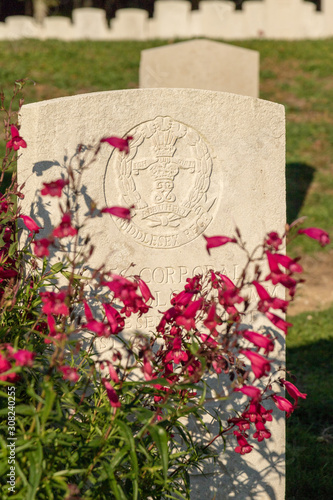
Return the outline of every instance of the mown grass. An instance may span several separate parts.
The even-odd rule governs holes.
[[[286,107],[287,133],[287,212],[289,222],[300,216],[307,215],[307,226],[318,226],[333,233],[333,79],[333,39],[318,41],[284,42],[259,40],[236,42],[237,45],[260,51],[261,77],[260,90],[261,98],[281,103]],[[287,338],[287,356],[288,368],[298,374],[297,383],[303,391],[308,393],[308,399],[300,403],[302,408],[294,413],[287,426],[287,500],[310,500],[332,497],[333,487],[333,419],[333,381],[330,366],[333,349],[333,335],[332,330],[333,308],[323,312],[312,314],[306,313],[291,319],[295,326]],[[27,77],[36,82],[25,87],[26,103],[81,93],[137,87],[140,53],[143,49],[166,44],[162,41],[146,42],[82,42],[28,41],[0,42],[0,87],[10,89],[14,80]],[[290,245],[290,252],[312,253],[318,250],[318,244],[306,238],[302,238],[299,243]]]
[[[333,345],[333,307],[323,312],[305,313],[291,319],[294,325],[287,337],[287,368],[297,375],[296,385],[308,395],[306,400],[300,400],[299,407],[287,422],[287,460],[286,464],[287,476],[287,500],[307,500],[332,498],[333,488],[333,383],[332,361]]]

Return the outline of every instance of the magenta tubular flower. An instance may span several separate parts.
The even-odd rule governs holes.
[[[306,399],[307,395],[308,394],[302,393],[301,393],[297,387],[293,384],[292,383],[282,379],[281,382],[285,387],[290,396],[295,400],[295,404],[297,404],[298,400],[299,397],[305,399]]]
[[[77,234],[78,230],[71,225],[71,217],[70,213],[66,212],[62,217],[61,223],[58,227],[54,229],[52,234],[54,237],[61,238],[69,236],[73,236]]]
[[[69,180],[59,179],[58,180],[48,183],[43,183],[44,187],[41,191],[41,194],[44,196],[49,195],[53,197],[61,197],[63,188],[67,185],[69,184]]]
[[[240,432],[236,431],[234,431],[235,436],[236,435],[238,443],[238,445],[235,449],[235,452],[240,454],[243,455],[252,451],[253,447],[254,446],[250,445],[249,444],[245,438]]]
[[[257,421],[255,425],[257,430],[254,434],[253,437],[259,440],[257,441],[260,442],[264,440],[264,439],[268,439],[271,437],[271,433],[266,429],[263,422],[259,421]]]
[[[258,388],[254,386],[244,386],[241,388],[236,388],[235,387],[234,392],[241,392],[251,398],[251,400],[253,403],[257,403],[261,398],[261,390]]]
[[[105,311],[106,316],[110,326],[112,334],[116,334],[122,331],[124,327],[125,323],[125,321],[123,317],[119,314],[117,310],[110,305],[105,303],[103,303],[103,307]]]
[[[106,207],[101,210],[101,213],[107,213],[117,217],[129,220],[131,219],[131,214],[130,209],[123,207],[118,206],[115,206],[111,207]]]
[[[274,349],[274,342],[270,339],[263,335],[256,332],[254,332],[247,330],[245,330],[240,332],[243,337],[251,342],[255,345],[260,348],[264,348],[266,354]]]
[[[63,375],[63,379],[66,380],[68,380],[75,383],[76,382],[79,380],[79,374],[77,373],[77,369],[66,365],[62,365],[64,366],[59,366],[59,371],[61,371]]]
[[[41,292],[40,295],[44,304],[42,310],[45,314],[49,315],[51,314],[69,316],[69,310],[65,302],[67,295],[65,292]]]
[[[254,280],[252,283],[256,288],[258,294],[261,299],[258,304],[258,310],[263,313],[267,312],[271,308],[276,309],[280,309],[284,312],[286,312],[289,302],[285,300],[271,297],[268,293],[264,287]]]
[[[272,397],[278,409],[282,410],[280,411],[285,411],[286,413],[287,418],[289,418],[289,417],[293,411],[294,411],[295,407],[292,403],[285,398],[280,396],[274,395]]]
[[[288,328],[293,326],[291,323],[287,322],[278,316],[272,313],[268,312],[265,313],[265,314],[268,319],[278,328],[282,330],[287,336],[288,330]]]
[[[312,228],[300,229],[298,231],[299,234],[304,234],[311,238],[316,240],[319,241],[319,242],[321,246],[325,246],[329,244],[330,242],[329,234],[325,231],[319,228],[310,227]]]
[[[102,382],[106,390],[111,406],[115,408],[119,408],[121,405],[117,394],[115,390],[111,384],[104,378],[102,378]]]
[[[299,273],[303,272],[303,269],[301,265],[296,261],[292,259],[288,256],[287,255],[279,254],[278,255],[277,253],[272,255],[273,258],[277,263],[281,265],[287,269],[292,273]]]
[[[219,236],[207,237],[203,235],[206,241],[206,248],[209,255],[210,255],[210,249],[213,248],[222,246],[229,242],[235,242],[237,241],[233,238],[228,237],[224,236]]]
[[[32,236],[33,232],[38,233],[41,228],[36,223],[31,217],[24,215],[20,215],[19,218],[21,218],[23,221],[28,230],[32,232],[29,233],[29,237]]]
[[[145,281],[140,278],[139,276],[135,276],[135,278],[139,286],[140,291],[143,298],[146,303],[151,299],[152,300],[154,300],[154,296],[152,295],[150,290],[148,286],[145,282]]]
[[[15,359],[17,367],[18,366],[25,366],[32,367],[33,365],[33,361],[36,354],[33,352],[26,350],[22,349],[12,354],[12,358]]]
[[[276,232],[270,232],[267,236],[266,243],[267,245],[272,247],[276,250],[280,249],[279,248],[282,244],[282,240]]]
[[[7,142],[6,147],[8,150],[14,149],[16,152],[20,147],[25,148],[27,147],[27,143],[24,140],[19,134],[19,132],[16,126],[12,125],[11,126],[11,134],[12,138]]]
[[[53,239],[43,238],[39,240],[35,240],[33,243],[34,247],[33,250],[36,256],[40,257],[49,256],[50,252],[48,247],[53,243]]]
[[[119,151],[124,151],[127,155],[129,152],[129,141],[134,139],[133,138],[132,136],[127,136],[125,139],[113,136],[110,137],[101,139],[100,142],[103,143],[107,143],[111,146],[115,148],[119,149]]]
[[[240,352],[243,354],[250,360],[251,364],[251,368],[256,378],[260,378],[265,375],[270,371],[270,361],[269,361],[265,358],[257,353],[254,352],[247,349],[243,350],[244,349],[240,349]]]

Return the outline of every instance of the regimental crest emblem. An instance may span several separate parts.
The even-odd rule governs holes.
[[[209,196],[213,164],[211,155],[207,145],[199,133],[192,128],[169,117],[158,116],[153,120],[141,123],[127,133],[133,137],[128,156],[118,151],[113,152],[107,165],[106,180],[112,176],[113,181],[117,178],[118,189],[121,194],[118,203],[124,206],[135,205],[131,221],[114,218],[119,229],[143,245],[158,248],[174,248],[189,242],[204,232],[211,221],[213,216],[215,197]],[[114,199],[108,192],[110,182],[105,182],[105,200],[110,205],[110,198]]]

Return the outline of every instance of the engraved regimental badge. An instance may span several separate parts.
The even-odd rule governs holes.
[[[110,205],[110,187],[116,179],[119,192],[118,204],[124,206],[134,206],[131,221],[115,218],[115,222],[121,231],[143,245],[156,248],[174,248],[189,242],[204,232],[211,221],[215,198],[209,196],[209,190],[213,165],[211,156],[207,146],[202,137],[192,128],[169,117],[160,117],[141,123],[127,133],[134,138],[130,144],[130,151],[128,155],[115,149],[107,165],[105,188],[106,203]],[[112,178],[113,182],[108,181]]]

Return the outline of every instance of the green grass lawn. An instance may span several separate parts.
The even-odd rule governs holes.
[[[283,42],[262,40],[238,42],[234,44],[260,51],[261,82],[260,87],[261,98],[281,103],[286,107],[287,129],[287,209],[289,222],[302,215],[308,216],[307,226],[319,226],[333,234],[333,73],[333,39],[318,41]],[[287,500],[316,500],[333,497],[333,376],[330,368],[333,351],[333,308],[321,313],[306,313],[292,319],[294,326],[287,339],[287,356],[288,368],[298,374],[297,383],[302,391],[308,393],[308,399],[300,402],[301,410],[295,412],[287,426]],[[26,103],[81,93],[109,90],[137,88],[138,84],[138,70],[141,50],[160,45],[167,42],[76,42],[28,41],[0,42],[0,86],[6,91],[11,88],[14,80],[28,77],[32,81],[26,88]],[[290,245],[290,253],[312,253],[318,250],[318,244],[307,238],[302,238],[300,243]]]

